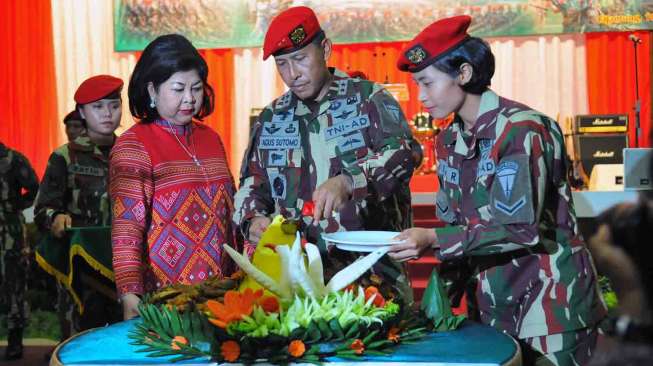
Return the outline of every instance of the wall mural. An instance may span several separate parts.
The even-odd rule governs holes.
[[[646,29],[653,29],[653,0],[509,0],[497,1],[475,0],[241,0],[114,0],[114,16],[115,50],[120,51],[141,50],[158,35],[170,33],[180,33],[190,38],[196,47],[205,48],[257,47],[262,45],[265,32],[272,18],[281,11],[291,6],[306,5],[314,9],[328,36],[337,44],[402,41],[410,39],[424,27],[439,18],[462,14],[471,15],[474,19],[470,29],[472,34],[479,37],[510,36],[605,31],[624,31]]]

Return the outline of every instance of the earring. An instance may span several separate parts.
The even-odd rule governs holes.
[[[155,98],[151,98],[150,105],[149,103],[150,108],[154,109],[156,107],[156,103],[154,99]]]

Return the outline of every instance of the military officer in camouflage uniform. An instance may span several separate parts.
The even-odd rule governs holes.
[[[79,136],[75,140],[60,147],[51,154],[35,204],[35,221],[44,229],[49,231],[55,237],[65,241],[65,229],[72,227],[101,226],[110,225],[111,213],[107,191],[109,164],[109,154],[116,137],[114,133],[120,122],[122,107],[120,94],[123,84],[122,80],[108,75],[98,75],[85,80],[74,94],[80,116],[86,121],[86,133]],[[71,299],[64,288],[60,285],[59,298],[60,316],[62,323],[62,335],[65,339],[70,333],[106,324],[107,322],[120,320],[118,304],[89,288],[81,295],[85,310],[80,318],[74,311]],[[85,303],[95,301],[93,307]],[[64,317],[71,323],[69,328]]]
[[[416,163],[413,153],[421,157],[421,150],[417,150],[404,116],[396,100],[378,84],[358,78],[353,79],[341,71],[327,68],[326,63],[331,51],[331,41],[326,38],[312,10],[306,7],[293,7],[279,14],[272,22],[265,38],[263,59],[273,55],[279,73],[290,90],[265,108],[251,131],[251,140],[243,161],[239,190],[236,195],[234,220],[251,242],[256,244],[275,213],[293,219],[300,218],[304,203],[311,201],[315,204],[314,216],[305,218],[304,233],[308,241],[318,243],[324,254],[325,248],[320,234],[348,230],[389,230],[400,231],[410,226],[412,219],[410,194],[408,184]],[[412,297],[403,269],[395,264],[386,263],[380,271],[401,283],[406,297]]]
[[[22,211],[32,205],[38,189],[38,179],[28,160],[20,153],[8,148],[0,142],[0,302],[2,307],[8,309],[7,319],[8,337],[8,344],[5,354],[7,360],[22,358],[22,335],[27,319],[27,304],[24,297],[26,292],[28,269],[28,245],[24,239],[23,227],[25,222]]]
[[[437,21],[424,30],[406,46],[398,62],[399,69],[411,72],[420,89],[420,100],[434,118],[443,118],[454,112],[454,121],[439,134],[436,145],[440,188],[436,200],[436,216],[449,225],[434,230],[414,228],[404,231],[400,237],[407,241],[390,249],[392,257],[401,260],[418,256],[430,245],[444,263],[463,262],[470,268],[476,306],[481,321],[515,336],[521,343],[525,364],[583,365],[587,363],[597,340],[596,324],[605,314],[604,306],[598,295],[595,272],[591,257],[578,230],[570,189],[565,172],[567,165],[563,135],[556,122],[531,108],[499,96],[488,88],[494,69],[494,58],[487,43],[466,33],[472,18],[461,16]]]

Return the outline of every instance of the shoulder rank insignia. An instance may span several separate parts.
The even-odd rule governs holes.
[[[406,54],[407,59],[416,65],[422,62],[426,59],[428,55],[425,49],[420,45],[417,45],[407,51]]]
[[[293,45],[297,46],[298,45],[306,38],[306,33],[304,27],[300,25],[294,29],[289,35],[290,40],[292,41]]]

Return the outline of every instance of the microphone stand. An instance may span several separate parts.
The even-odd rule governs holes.
[[[639,137],[641,134],[640,117],[641,103],[639,94],[638,71],[638,65],[637,48],[639,41],[638,39],[631,39],[633,43],[634,51],[635,77],[636,95],[636,99],[634,107],[635,115],[635,123],[636,121],[635,128],[636,126],[635,135],[635,148],[639,147]]]

